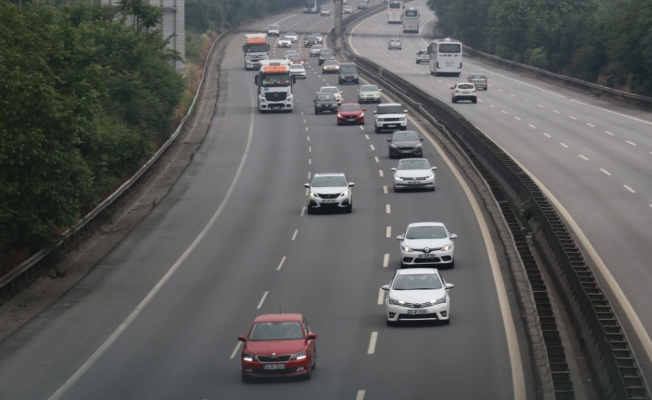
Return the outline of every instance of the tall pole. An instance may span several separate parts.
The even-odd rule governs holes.
[[[342,34],[342,0],[334,0],[335,7],[334,8],[334,27],[336,40],[340,38]]]

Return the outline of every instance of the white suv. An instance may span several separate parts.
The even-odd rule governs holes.
[[[395,131],[407,129],[407,119],[405,115],[408,111],[399,103],[386,103],[382,104],[379,104],[374,112],[374,122],[375,132],[379,133],[383,130],[388,130]]]
[[[473,103],[477,103],[477,91],[475,85],[472,83],[462,82],[454,85],[451,89],[451,98],[453,103],[457,103],[459,101],[468,100]]]
[[[279,25],[270,25],[267,30],[267,36],[279,36],[280,34],[280,29]]]
[[[312,182],[304,184],[308,191],[308,202],[306,207],[309,214],[313,214],[315,210],[332,209],[340,210],[341,209],[348,213],[352,213],[352,194],[350,188],[355,184],[348,181],[343,173],[318,173],[313,176]]]

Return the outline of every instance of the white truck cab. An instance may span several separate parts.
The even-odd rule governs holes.
[[[268,51],[270,50],[270,46],[266,42],[266,38],[265,34],[245,34],[246,38],[246,42],[243,46],[244,57],[244,65],[246,70],[258,70],[260,67],[260,61],[268,59]]]
[[[262,60],[259,73],[255,78],[255,82],[258,87],[258,110],[262,113],[269,111],[281,111],[292,112],[294,103],[292,87],[296,80],[296,76],[291,73],[290,68],[291,62],[288,60]]]

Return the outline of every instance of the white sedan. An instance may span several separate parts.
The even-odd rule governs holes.
[[[435,188],[435,176],[434,172],[438,167],[431,167],[427,159],[423,158],[407,158],[399,161],[397,167],[392,169],[394,176],[394,191],[397,192],[400,190],[411,189],[428,189],[434,192]]]
[[[330,86],[324,86],[326,87],[321,87],[319,92],[316,93],[319,94],[332,94],[336,97],[338,105],[342,104],[343,99],[342,95],[342,91],[340,91],[338,87]]]
[[[434,264],[454,268],[454,248],[453,239],[457,238],[457,234],[450,234],[443,223],[439,222],[421,222],[409,224],[404,234],[397,236],[397,240],[401,241],[399,246],[401,267],[425,265],[426,264]]]
[[[385,300],[387,325],[392,325],[399,321],[440,321],[446,325],[450,322],[450,305],[449,290],[455,287],[450,283],[446,283],[436,268],[416,268],[408,270],[398,270],[389,285],[385,285],[381,288],[388,292]]]
[[[291,65],[290,66],[290,74],[296,76],[297,79],[300,78],[306,79],[306,72],[305,67],[301,64],[293,64]]]
[[[292,40],[289,38],[285,36],[283,36],[277,40],[277,47],[282,48],[291,48],[292,46]]]

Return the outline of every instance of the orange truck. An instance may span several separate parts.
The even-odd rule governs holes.
[[[266,34],[245,34],[246,38],[246,42],[242,47],[245,56],[244,60],[245,70],[258,70],[260,67],[260,61],[268,59],[268,51],[270,50],[270,46],[266,42]]]
[[[255,78],[255,82],[258,88],[258,108],[261,113],[272,111],[279,111],[292,112],[294,103],[293,94],[293,85],[296,81],[296,76],[290,73],[290,68],[291,62],[288,60],[262,60],[258,75]]]

